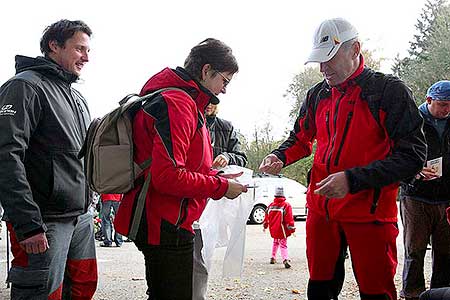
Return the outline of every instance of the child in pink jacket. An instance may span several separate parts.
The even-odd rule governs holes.
[[[291,205],[286,200],[283,187],[277,187],[275,190],[275,197],[273,202],[269,206],[266,211],[265,219],[263,223],[264,231],[268,228],[273,239],[272,256],[270,260],[270,264],[275,264],[278,249],[279,247],[285,268],[291,268],[290,261],[288,256],[287,239],[295,230],[293,214]]]

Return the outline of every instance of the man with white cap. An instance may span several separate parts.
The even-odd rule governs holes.
[[[450,228],[446,216],[446,211],[450,203],[450,81],[444,80],[435,83],[428,89],[425,102],[418,108],[424,120],[424,131],[428,148],[426,165],[417,175],[408,180],[404,180],[401,185],[400,208],[401,216],[404,229],[403,233],[405,254],[404,259],[402,296],[406,299],[419,299],[419,294],[425,290],[424,267],[424,259],[428,243],[431,239],[433,260],[432,265],[432,275],[430,283],[430,288],[450,287]]]
[[[307,256],[310,276],[307,295],[309,300],[338,299],[345,275],[344,262],[345,248],[349,247],[354,271],[359,287],[361,299],[397,300],[394,279],[397,263],[396,238],[398,234],[396,201],[399,181],[416,174],[422,169],[426,154],[426,146],[422,128],[423,123],[410,91],[402,81],[397,78],[379,73],[365,67],[357,30],[346,20],[338,18],[323,21],[315,32],[313,49],[307,61],[319,63],[324,79],[309,90],[300,110],[299,115],[287,140],[262,160],[260,171],[276,174],[284,167],[310,155],[315,141],[316,147],[309,188],[307,192],[308,214],[306,225]]]

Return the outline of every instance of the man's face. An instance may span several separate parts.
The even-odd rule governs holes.
[[[326,62],[320,64],[320,70],[324,78],[330,86],[336,86],[342,83],[351,76],[355,69],[355,62],[354,57],[355,53],[354,46],[347,48],[345,45],[340,47],[338,51],[332,59]]]
[[[65,41],[65,45],[61,47],[54,41],[50,41],[50,48],[52,51],[49,55],[54,61],[67,71],[78,76],[80,76],[83,66],[90,60],[88,55],[90,50],[89,43],[91,38],[85,33],[80,31],[76,31],[72,37]]]
[[[208,116],[214,116],[216,113],[216,109],[217,105],[213,104],[209,103],[211,104],[208,104],[205,110],[205,115]]]
[[[433,117],[435,118],[442,119],[449,117],[450,113],[450,99],[448,100],[433,100],[429,97],[427,100],[428,105],[428,109]]]

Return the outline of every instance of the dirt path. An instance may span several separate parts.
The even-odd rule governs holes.
[[[297,236],[288,238],[289,253],[292,260],[292,269],[287,269],[280,263],[273,265],[269,264],[272,241],[268,233],[262,233],[262,226],[252,225],[247,226],[246,254],[244,260],[244,270],[241,279],[221,278],[221,262],[225,251],[218,248],[215,253],[211,272],[208,290],[208,300],[222,300],[226,299],[241,300],[295,300],[306,299],[305,292],[308,277],[305,250],[305,221],[296,222]],[[146,287],[144,277],[143,257],[132,243],[124,243],[122,248],[97,248],[99,275],[99,282],[95,300],[101,300],[146,299],[145,294]],[[351,260],[346,260],[346,279],[340,299],[345,300],[359,300],[359,293],[351,269]],[[6,250],[5,235],[3,231],[0,242],[0,283],[6,278]],[[399,292],[401,281],[401,273],[403,266],[402,232],[397,239],[399,263],[396,277],[397,289]],[[6,288],[6,284],[0,284],[0,295],[0,299],[9,299],[9,292]],[[429,278],[431,261],[429,250],[426,259],[426,278]]]

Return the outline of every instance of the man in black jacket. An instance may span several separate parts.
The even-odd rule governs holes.
[[[96,290],[97,272],[92,216],[87,212],[89,205],[89,193],[83,171],[83,163],[77,156],[83,142],[90,119],[86,102],[79,92],[70,86],[79,78],[82,69],[89,59],[91,29],[82,21],[60,20],[45,29],[40,45],[44,57],[35,58],[16,56],[16,75],[0,87],[0,127],[2,131],[0,138],[0,185],[1,203],[4,208],[14,259],[7,279],[12,283],[11,299],[91,299]]]
[[[241,151],[240,146],[240,142],[232,124],[228,121],[217,117],[218,108],[217,105],[209,103],[205,111],[207,126],[210,134],[211,142],[213,149],[213,155],[214,159],[213,164],[213,168],[221,168],[230,165],[236,165],[245,167],[247,163],[247,158],[244,152]]]
[[[407,299],[419,299],[419,294],[425,290],[425,284],[423,268],[427,245],[431,238],[433,257],[432,275],[430,284],[430,288],[437,288],[450,286],[450,228],[446,218],[446,209],[450,203],[450,81],[438,81],[428,89],[426,102],[418,108],[424,120],[424,131],[428,146],[427,163],[423,170],[412,179],[402,183],[400,202],[400,209],[404,230],[404,237],[405,259],[403,273],[403,288],[400,295]]]

